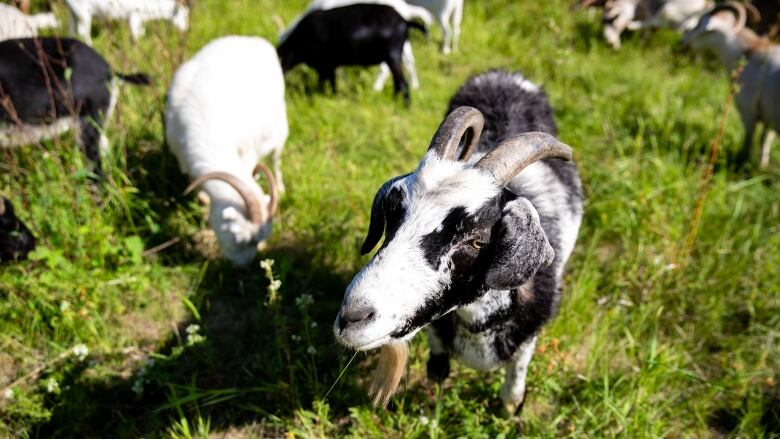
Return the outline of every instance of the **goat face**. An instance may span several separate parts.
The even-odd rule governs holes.
[[[270,236],[272,229],[272,220],[270,216],[264,215],[268,219],[260,224],[255,224],[236,207],[232,206],[224,206],[219,203],[212,203],[209,216],[223,256],[237,266],[246,266],[253,260],[258,250],[258,246]],[[269,196],[263,196],[261,203],[264,211],[268,212]]]
[[[392,179],[383,185],[374,199],[368,235],[362,249],[364,254],[372,250],[384,232],[385,240],[381,248],[347,287],[341,310],[334,325],[335,337],[347,347],[364,350],[411,338],[418,330],[450,311],[474,301],[490,289],[503,290],[515,289],[526,283],[538,269],[551,263],[555,254],[540,224],[538,213],[528,200],[503,189],[507,182],[528,163],[528,156],[512,163],[512,156],[524,155],[520,149],[537,148],[528,144],[529,138],[544,139],[545,147],[561,147],[553,152],[535,153],[534,160],[547,156],[564,157],[566,147],[549,135],[530,133],[505,141],[472,167],[465,161],[479,136],[482,117],[477,110],[461,107],[453,112],[439,129],[428,152],[415,172]],[[462,125],[454,133],[443,132],[453,117],[465,111],[478,115],[477,123],[467,127]],[[465,147],[460,160],[454,160],[454,151],[467,128],[473,128],[472,144]],[[449,144],[439,148],[442,137],[448,137]]]
[[[18,260],[26,258],[28,253],[35,248],[35,239],[27,227],[16,217],[13,206],[7,199],[0,197],[0,262]]]
[[[728,44],[727,39],[735,34],[745,26],[746,14],[744,7],[734,5],[730,3],[717,6],[707,13],[701,16],[697,24],[691,29],[685,32],[683,38],[683,44],[690,47],[695,50],[712,50],[719,51]]]

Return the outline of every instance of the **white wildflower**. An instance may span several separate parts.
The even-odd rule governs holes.
[[[310,345],[307,349],[306,353],[310,355],[314,355],[317,353],[317,349],[314,346]]]
[[[87,346],[83,344],[79,344],[75,346],[74,346],[71,351],[74,356],[76,356],[79,361],[84,361],[84,360],[89,354],[89,350]]]
[[[276,279],[277,280],[274,280],[270,283],[269,288],[275,291],[278,291],[282,284],[280,280]]]
[[[423,414],[420,418],[420,421],[423,426],[424,426],[428,425],[430,421],[428,417],[424,415]]]
[[[274,260],[270,259],[265,259],[260,262],[260,266],[265,270],[271,270],[272,267],[274,263]]]
[[[9,388],[5,390],[3,395],[4,399],[9,400],[9,401],[14,399],[14,390],[11,388]]]
[[[69,309],[70,307],[70,302],[66,300],[63,300],[60,304],[60,311],[63,313]]]
[[[49,393],[58,393],[60,389],[59,387],[59,383],[53,378],[49,378],[47,381],[46,386],[46,391]]]
[[[296,342],[299,342],[301,340],[301,336],[297,335],[298,334],[293,334],[291,337],[292,340]]]
[[[188,335],[196,334],[199,332],[200,328],[200,326],[196,324],[191,324],[187,326],[186,330],[185,330]]]
[[[316,328],[318,325],[316,321],[312,321],[310,325],[311,328]]]
[[[203,342],[207,339],[205,337],[199,334],[200,326],[196,324],[191,324],[186,328],[187,338],[187,345],[190,346]]]

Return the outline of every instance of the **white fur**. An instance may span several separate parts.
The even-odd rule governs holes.
[[[463,0],[408,0],[408,2],[425,8],[434,16],[440,25],[443,31],[442,52],[448,54],[457,50],[458,43],[460,35],[463,12]]]
[[[274,171],[279,187],[283,189],[280,165],[281,155],[288,133],[283,75],[274,47],[263,38],[230,36],[213,40],[177,70],[170,89],[166,114],[166,139],[171,150],[177,158],[182,171],[194,178],[209,172],[218,171],[229,172],[245,182],[267,206],[267,198],[252,176],[253,169],[262,158],[273,154]],[[271,230],[270,221],[258,229],[246,217],[244,202],[231,186],[220,181],[210,180],[203,185],[210,198],[210,222],[215,231],[224,255],[236,264],[243,265],[253,260],[259,242],[267,238]]]
[[[533,355],[536,346],[537,336],[534,336],[523,344],[514,355],[505,367],[505,379],[501,391],[501,397],[504,404],[504,408],[508,415],[513,415],[519,406],[524,400],[526,389],[526,379],[529,365]]]
[[[730,75],[743,58],[747,56],[747,62],[738,78],[739,90],[735,97],[735,102],[740,114],[745,132],[744,149],[751,151],[757,122],[763,123],[765,132],[763,137],[761,167],[768,165],[769,149],[774,138],[766,130],[780,131],[780,45],[772,44],[762,40],[750,29],[735,29],[736,18],[727,11],[713,15],[709,14],[702,16],[696,27],[685,33],[683,42],[697,50],[705,50],[714,53]]]
[[[41,29],[57,27],[59,26],[56,16],[52,13],[47,13],[32,15],[27,15],[18,9],[8,5],[0,4],[0,41],[10,39],[30,37],[35,37]]]
[[[430,25],[434,19],[426,9],[416,6],[410,5],[403,0],[312,0],[308,8],[301,14],[280,34],[279,43],[283,43],[296,27],[303,17],[313,11],[320,10],[327,10],[357,4],[380,4],[393,7],[404,20],[409,21],[418,19],[423,21],[426,25]],[[413,89],[419,89],[419,81],[416,69],[416,65],[411,44],[408,40],[403,47],[402,63],[410,76],[410,82]],[[381,63],[379,73],[372,88],[377,92],[382,90],[390,75],[390,67],[385,63]]]
[[[621,45],[620,35],[625,30],[635,30],[666,27],[684,31],[693,27],[700,16],[712,6],[712,2],[708,0],[611,0],[606,3],[604,10],[605,17],[613,21],[604,26],[604,37],[615,49],[619,49]],[[650,13],[649,17],[642,19],[638,17],[640,10]],[[655,12],[650,12],[657,3],[662,3]]]
[[[144,24],[148,21],[155,20],[170,20],[181,32],[186,31],[188,25],[189,9],[175,0],[65,0],[69,10],[71,32],[89,44],[92,44],[91,37],[91,22],[93,17],[111,20],[127,20],[130,27],[131,36],[135,39],[140,38],[145,32]]]

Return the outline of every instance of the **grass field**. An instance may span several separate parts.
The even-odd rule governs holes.
[[[248,437],[289,435],[296,437],[517,437],[523,431],[532,437],[780,437],[780,154],[775,151],[768,171],[732,172],[724,163],[741,142],[742,130],[734,108],[729,109],[721,154],[709,186],[701,183],[711,140],[717,135],[729,89],[726,73],[712,60],[681,51],[672,32],[629,36],[618,54],[602,42],[598,16],[571,12],[567,1],[467,0],[460,51],[447,57],[438,52],[441,30],[433,27],[431,41],[413,35],[421,86],[408,108],[387,89],[379,95],[370,90],[377,69],[340,69],[338,94],[307,93],[317,84],[314,73],[302,68],[288,75],[288,112],[291,130],[284,157],[286,192],[269,246],[248,269],[238,270],[217,259],[197,200],[180,195],[187,182],[163,144],[162,122],[166,90],[175,67],[211,39],[228,34],[259,35],[274,41],[279,29],[307,5],[307,0],[196,0],[189,33],[180,36],[168,23],[150,24],[147,37],[134,45],[124,24],[96,26],[95,46],[119,71],[147,71],[156,79],[153,88],[125,87],[108,133],[112,143],[105,183],[95,190],[72,138],[0,153],[0,192],[15,203],[41,243],[32,260],[0,268],[0,437]],[[470,75],[495,67],[519,70],[546,89],[556,110],[561,139],[574,147],[588,197],[578,244],[569,264],[560,315],[543,330],[529,376],[529,393],[521,421],[499,417],[501,373],[477,373],[457,365],[442,388],[425,381],[425,336],[417,336],[403,389],[388,410],[372,409],[364,390],[374,356],[347,352],[335,343],[330,329],[348,281],[367,259],[358,255],[374,193],[387,178],[414,169],[442,117],[450,96]],[[144,251],[175,238],[181,241],[157,253]],[[268,290],[269,276],[282,282],[277,292]],[[694,223],[697,199],[703,201],[700,222]],[[259,265],[273,259],[272,273]]]

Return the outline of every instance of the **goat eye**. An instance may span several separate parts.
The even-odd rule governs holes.
[[[469,244],[475,249],[480,249],[487,245],[487,242],[484,241],[479,239],[474,239],[469,242]]]

